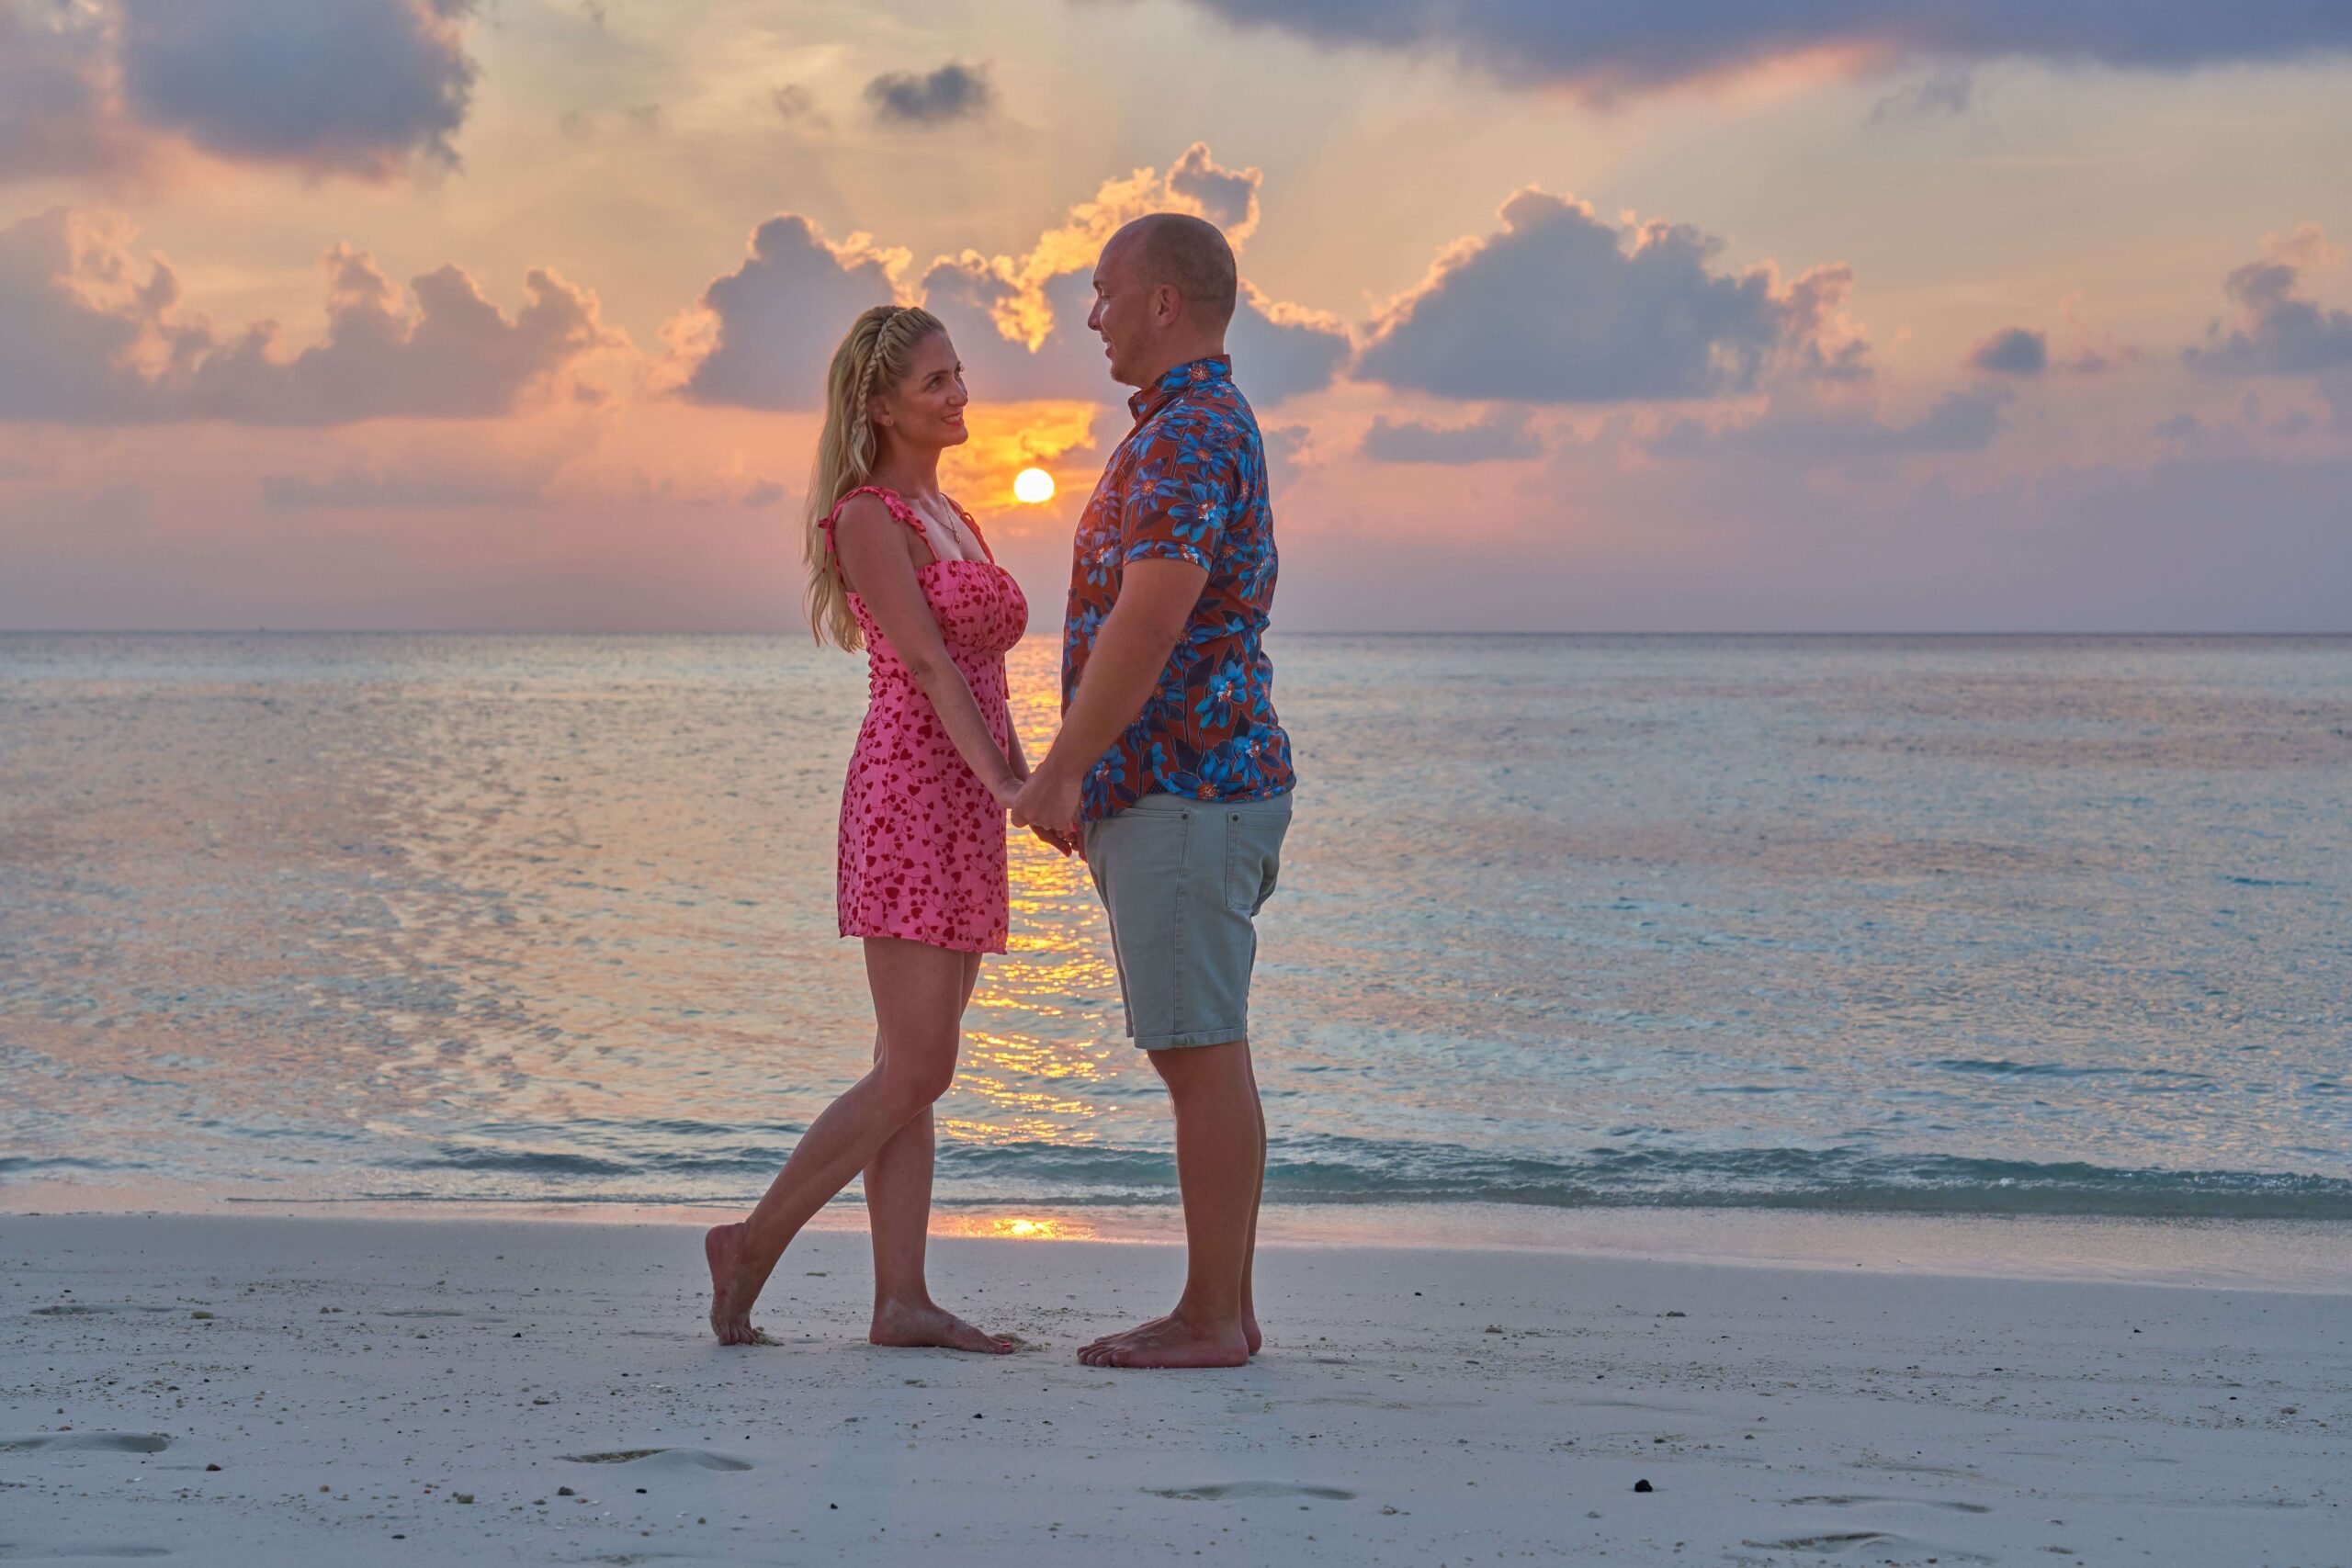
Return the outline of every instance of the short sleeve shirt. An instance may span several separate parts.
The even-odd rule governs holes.
[[[1142,711],[1081,782],[1081,820],[1097,821],[1157,791],[1204,800],[1253,800],[1283,794],[1295,784],[1289,742],[1272,705],[1272,671],[1261,643],[1276,583],[1277,561],[1261,437],[1251,410],[1233,383],[1229,361],[1220,355],[1177,366],[1128,400],[1136,423],[1114,453],[1079,522],[1066,624],[1063,663],[1063,706],[1066,713],[1128,564],[1144,559],[1182,559],[1207,570],[1208,579],[1157,687]]]

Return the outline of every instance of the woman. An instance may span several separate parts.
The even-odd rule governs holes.
[[[871,1341],[1001,1354],[1014,1348],[934,1304],[924,1281],[924,1255],[933,1164],[933,1103],[951,1084],[961,1024],[985,953],[1005,952],[1008,911],[1004,810],[1028,773],[1009,717],[1004,657],[1024,630],[1028,607],[1013,578],[995,563],[973,520],[939,490],[940,454],[967,440],[963,370],[941,321],[922,310],[882,305],[861,315],[833,356],[805,539],[811,625],[822,641],[869,652],[871,701],[849,767],[839,821],[838,894],[841,934],[861,937],[876,1019],[874,1067],[817,1117],[748,1219],[709,1230],[705,1244],[713,1283],[712,1330],[726,1345],[764,1342],[748,1316],[769,1274],[800,1227],[862,1169],[876,1271]]]

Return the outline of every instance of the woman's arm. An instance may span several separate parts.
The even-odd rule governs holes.
[[[835,547],[843,571],[940,719],[959,756],[1003,806],[1018,793],[1022,784],[1004,750],[997,745],[966,679],[951,659],[917,576],[910,528],[893,519],[879,499],[865,495],[852,500],[842,511],[834,528]]]

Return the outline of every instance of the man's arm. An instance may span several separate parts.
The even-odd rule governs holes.
[[[1069,832],[1077,829],[1083,777],[1142,712],[1183,632],[1208,579],[1206,569],[1185,558],[1142,558],[1124,567],[1117,601],[1103,621],[1058,734],[1011,807],[1014,825]]]

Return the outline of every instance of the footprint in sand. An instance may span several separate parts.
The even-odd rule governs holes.
[[[697,1471],[720,1472],[743,1472],[754,1468],[750,1462],[702,1450],[651,1448],[560,1456],[566,1462],[625,1465],[650,1472]]]
[[[62,1303],[32,1309],[31,1315],[49,1316],[74,1316],[109,1314],[130,1312],[155,1314],[170,1313],[177,1309],[167,1306],[127,1303],[112,1304]]]
[[[173,1439],[166,1435],[103,1432],[59,1432],[0,1438],[0,1453],[14,1452],[74,1450],[153,1453],[168,1449]]]
[[[1266,1482],[1228,1482],[1165,1489],[1140,1488],[1148,1495],[1177,1500],[1200,1500],[1212,1501],[1242,1498],[1296,1496],[1332,1500],[1351,1500],[1356,1495],[1353,1492],[1329,1486]]]
[[[1865,1543],[1889,1539],[1884,1532],[1860,1531],[1790,1538],[1770,1541],[1744,1540],[1742,1544],[1751,1549],[1834,1554]]]
[[[0,1559],[15,1557],[31,1557],[48,1561],[113,1560],[161,1558],[172,1555],[171,1549],[157,1546],[137,1545],[36,1545],[0,1541]]]
[[[1942,1509],[1974,1515],[1984,1515],[1993,1512],[1989,1506],[1959,1501],[1868,1495],[1824,1495],[1795,1497],[1784,1500],[1789,1505],[1824,1505],[1838,1506],[1877,1504],[1886,1504]]]
[[[1842,1554],[1859,1548],[1869,1547],[1872,1560],[1913,1562],[1929,1554],[1944,1562],[1987,1562],[1993,1560],[1982,1554],[1928,1543],[1894,1533],[1877,1531],[1829,1532],[1772,1540],[1743,1540],[1741,1544],[1749,1549],[1771,1551],[1802,1552],[1826,1556]],[[1882,1560],[1881,1553],[1893,1553]]]

